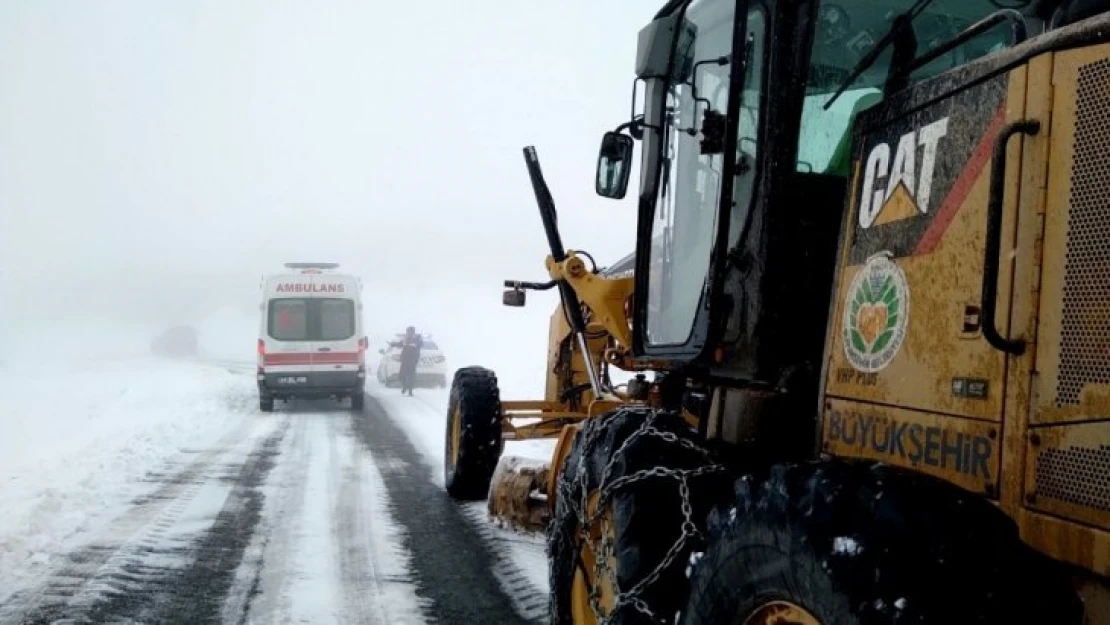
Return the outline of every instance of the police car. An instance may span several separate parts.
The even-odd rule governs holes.
[[[362,325],[361,281],[355,275],[339,272],[337,263],[285,263],[285,271],[263,277],[260,328],[257,349],[257,380],[260,410],[272,412],[275,400],[332,398],[338,400],[349,399],[353,410],[362,410],[364,404],[366,339]]]
[[[419,386],[445,388],[447,384],[447,369],[446,360],[438,344],[429,335],[423,335],[423,345],[417,367],[414,385]],[[401,349],[399,344],[404,338],[404,333],[398,333],[390,343],[384,348],[379,350],[381,357],[376,373],[377,380],[382,384],[388,387],[400,386]]]

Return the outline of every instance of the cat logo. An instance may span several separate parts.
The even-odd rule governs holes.
[[[866,161],[860,199],[858,224],[864,229],[911,218],[928,212],[938,144],[947,132],[948,116],[919,129],[902,135],[899,139],[891,163],[891,145],[879,142],[869,153]],[[922,152],[919,169],[917,159],[919,146]]]

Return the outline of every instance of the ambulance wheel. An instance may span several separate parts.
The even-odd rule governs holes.
[[[358,412],[362,412],[364,408],[364,394],[361,392],[356,392],[350,397],[351,403],[351,410]]]
[[[497,379],[493,371],[472,365],[456,371],[452,382],[446,423],[444,472],[446,489],[452,497],[462,500],[480,500],[487,496],[493,474],[503,449],[502,428],[503,418]]]
[[[262,412],[272,412],[274,408],[274,399],[272,396],[264,395],[259,397],[259,407]]]
[[[683,625],[796,623],[800,625],[850,625],[912,623],[978,624],[983,623],[1051,623],[1079,625],[1083,608],[1060,566],[1022,543],[1015,524],[987,499],[938,479],[880,464],[831,461],[800,465],[776,465],[764,479],[743,478],[734,484],[735,501],[710,513],[707,550],[692,567],[690,598],[679,622]]]

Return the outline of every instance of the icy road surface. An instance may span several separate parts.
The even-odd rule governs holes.
[[[330,402],[281,405],[269,415],[257,411],[251,366],[141,360],[66,371],[74,392],[59,393],[57,373],[3,378],[0,393],[21,399],[4,406],[0,423],[0,623],[366,623],[371,624],[538,623],[545,616],[547,581],[542,539],[497,528],[486,518],[484,503],[460,504],[449,499],[441,488],[445,392],[419,389],[411,399],[392,389],[372,388],[365,413],[355,414]],[[545,443],[510,445],[507,453],[544,457],[550,450]]]

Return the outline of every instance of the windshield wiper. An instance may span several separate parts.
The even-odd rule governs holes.
[[[823,109],[828,110],[831,105],[877,60],[878,56],[908,28],[912,28],[912,21],[934,0],[916,0],[918,1],[905,12],[895,17],[891,28],[856,65],[851,73],[841,84],[836,91],[824,105]]]

